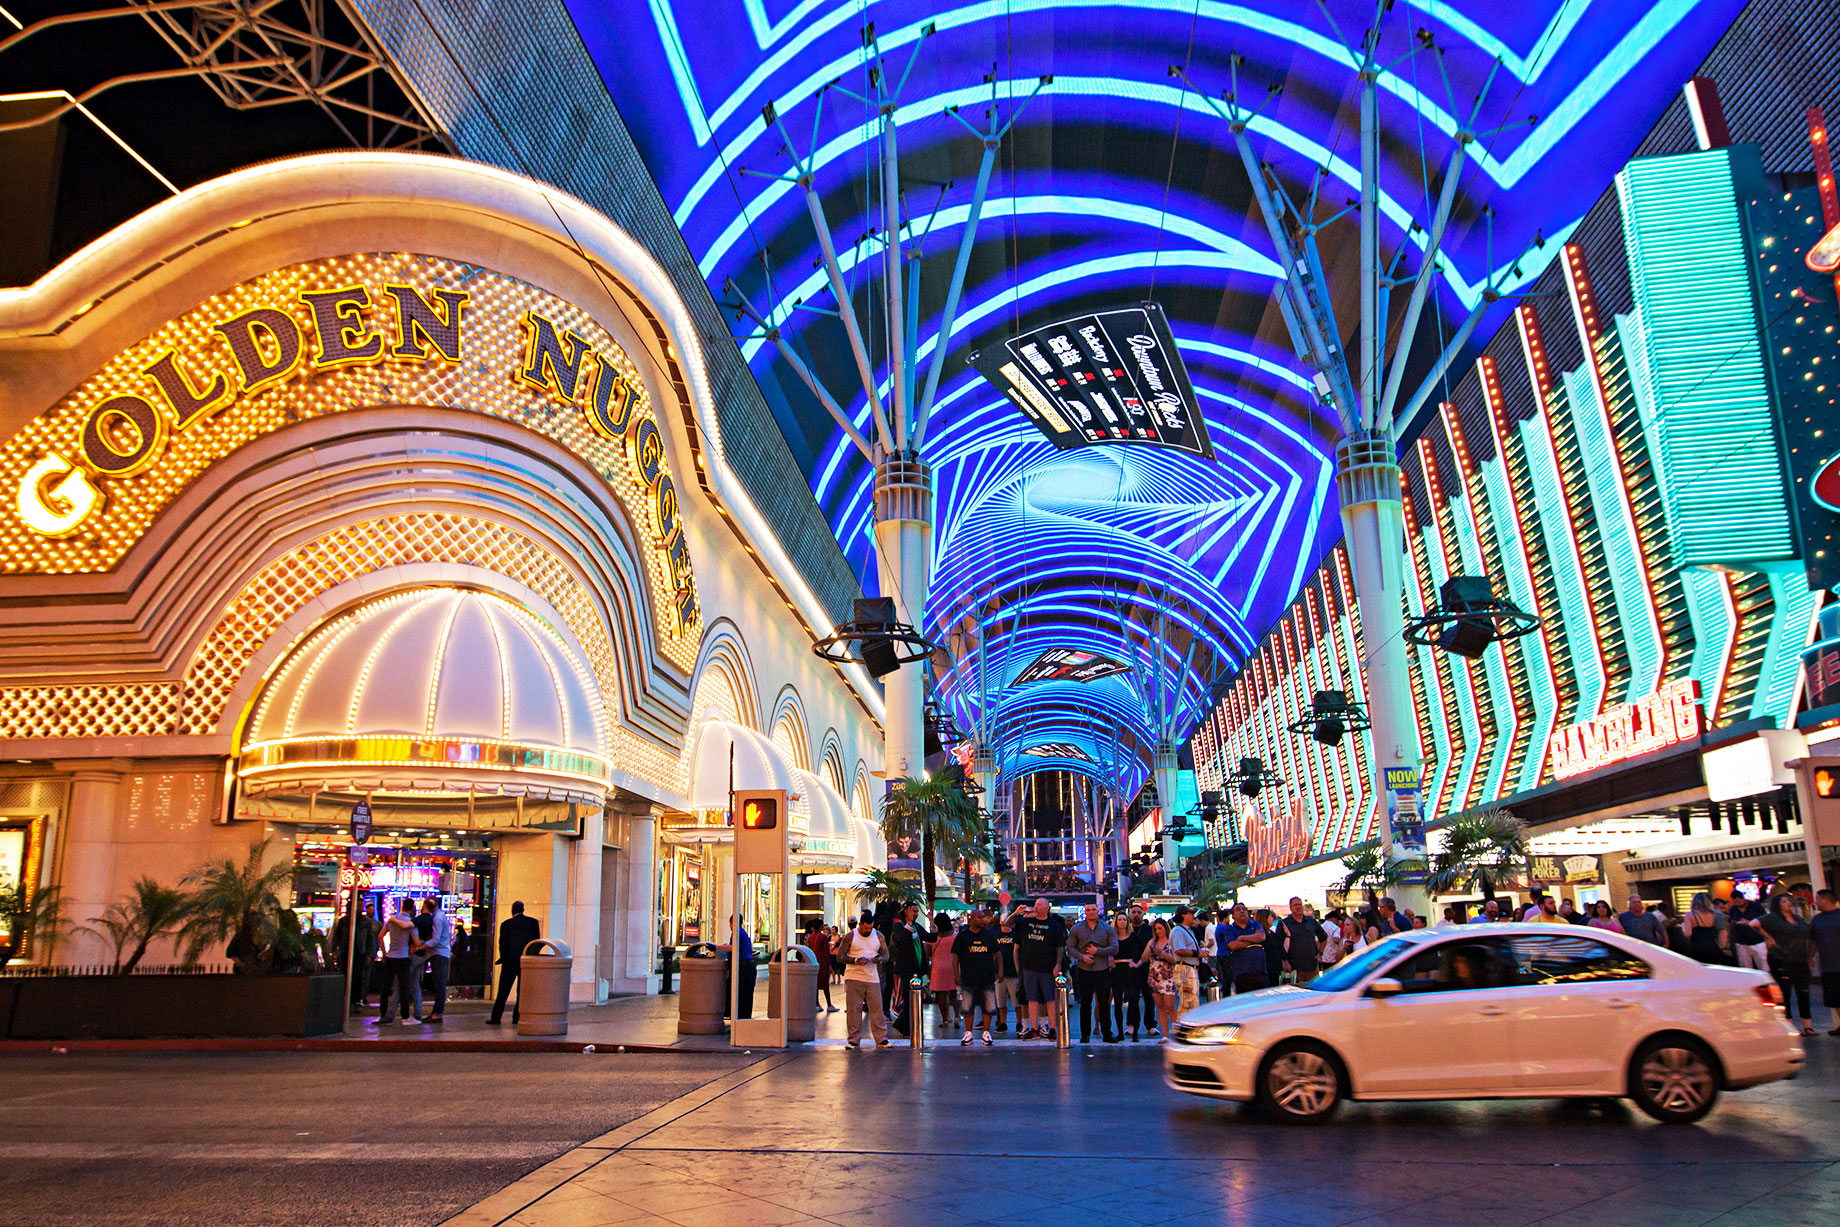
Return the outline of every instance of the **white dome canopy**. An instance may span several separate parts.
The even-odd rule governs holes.
[[[799,793],[805,798],[810,814],[801,854],[806,858],[836,860],[846,865],[853,864],[858,850],[856,833],[843,800],[828,783],[814,773],[795,768],[791,772]]]
[[[690,808],[695,811],[726,811],[729,806],[732,762],[732,787],[736,790],[783,790],[793,794],[802,791],[793,781],[792,770],[780,748],[765,735],[739,724],[713,719],[705,721],[697,730],[692,762]]]
[[[339,616],[306,639],[267,684],[246,731],[242,774],[258,787],[294,779],[308,763],[322,770],[332,763],[443,772],[434,788],[475,787],[481,772],[494,791],[526,791],[512,777],[562,777],[603,784],[607,777],[599,695],[592,678],[560,634],[542,619],[509,600],[481,591],[439,588],[414,590],[371,601]]]

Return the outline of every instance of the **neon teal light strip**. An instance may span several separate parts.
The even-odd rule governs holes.
[[[1643,542],[1630,519],[1624,496],[1624,478],[1618,466],[1618,452],[1608,432],[1607,416],[1597,396],[1596,382],[1587,365],[1562,376],[1579,439],[1579,451],[1587,479],[1590,509],[1602,537],[1612,588],[1618,608],[1625,612],[1617,621],[1631,657],[1631,672],[1626,695],[1611,697],[1617,702],[1637,702],[1660,690],[1663,648],[1642,568]]]
[[[1736,631],[1723,576],[1702,568],[1682,568],[1679,573],[1688,599],[1688,610],[1695,646],[1689,676],[1698,682],[1708,720],[1716,719]]]
[[[1481,465],[1482,483],[1488,499],[1511,598],[1521,609],[1533,610],[1539,605],[1527,557],[1528,543],[1523,538],[1503,459],[1498,455]],[[1523,764],[1522,775],[1512,791],[1528,791],[1540,785],[1546,747],[1557,720],[1558,695],[1551,681],[1552,664],[1543,630],[1521,640],[1529,656],[1528,680],[1533,692],[1534,719],[1529,734],[1529,750]]]
[[[1736,565],[1793,558],[1795,545],[1751,268],[1754,257],[1739,206],[1733,149],[1634,161],[1615,179],[1623,212],[1633,289],[1641,318],[1625,337],[1627,350],[1639,350],[1647,398],[1641,405],[1662,490],[1674,560],[1680,564]],[[1800,259],[1794,251],[1783,250],[1782,260]]]
[[[1574,667],[1580,695],[1577,720],[1587,720],[1601,711],[1607,685],[1602,656],[1587,600],[1580,556],[1567,519],[1567,494],[1558,472],[1546,416],[1537,415],[1520,423],[1524,452],[1534,487],[1534,504],[1543,531],[1568,642],[1573,645],[1590,645],[1587,653],[1574,652]],[[1544,762],[1544,746],[1535,749]]]
[[[1793,726],[1793,705],[1801,668],[1800,653],[1813,641],[1815,617],[1822,594],[1809,591],[1804,567],[1799,563],[1787,563],[1770,568],[1769,584],[1775,606],[1751,715],[1774,720],[1778,728]]]

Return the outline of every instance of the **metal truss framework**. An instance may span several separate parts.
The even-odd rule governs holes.
[[[180,66],[115,76],[68,96],[65,102],[29,119],[2,126],[23,127],[46,122],[79,110],[103,93],[132,84],[188,77],[201,79],[229,109],[247,112],[304,101],[316,104],[354,147],[375,150],[450,149],[449,142],[371,35],[360,14],[344,0],[129,0],[119,7],[54,15],[25,26],[0,41],[0,56],[47,29],[135,16],[147,22],[180,58]]]

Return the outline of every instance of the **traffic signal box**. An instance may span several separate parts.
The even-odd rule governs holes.
[[[788,795],[784,790],[738,792],[734,793],[734,824],[737,873],[785,873],[788,868]]]

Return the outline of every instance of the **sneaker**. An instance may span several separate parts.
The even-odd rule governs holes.
[[[981,1038],[984,1045],[989,1046],[993,1045],[993,1040],[991,1031],[987,1029],[982,1034]]]
[[[891,1047],[892,1045],[891,1041],[884,1039],[876,1042],[876,1047],[879,1049],[883,1049]]]
[[[502,1025],[502,1019],[495,1017],[489,1017],[486,1021],[486,1025],[497,1026]]]
[[[372,1021],[370,1025],[378,1027],[389,1026],[395,1025],[395,1020],[388,1018],[380,1018]]]
[[[1022,1040],[1028,1040],[1042,1037],[1042,1033],[1038,1030],[1032,1027],[1024,1030],[1019,1033],[1018,1038]]]
[[[828,1006],[826,1012],[833,1013],[838,1012],[839,1008],[832,1005],[833,1006]]]
[[[968,1046],[972,1044],[973,1040],[972,1032],[966,1031],[961,1040],[961,1046]]]
[[[860,1043],[857,1041],[846,1041],[845,1047],[852,1050],[860,1050]]]

